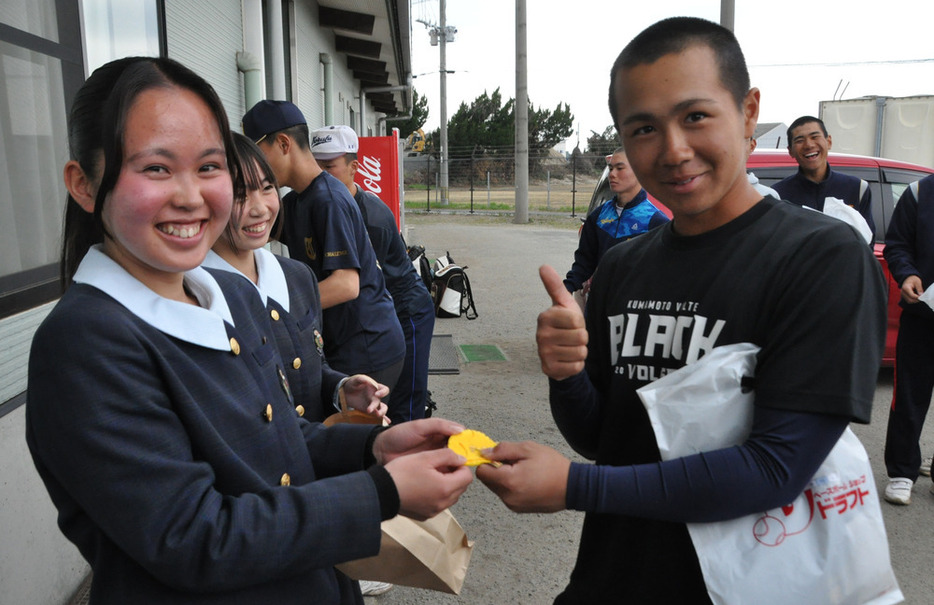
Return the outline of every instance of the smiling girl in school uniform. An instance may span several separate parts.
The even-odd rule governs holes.
[[[229,221],[232,201],[244,186],[231,152],[234,146],[223,108],[214,90],[195,73],[169,59],[127,58],[97,69],[75,97],[69,121],[70,160],[64,169],[68,198],[63,249],[64,295],[37,331],[30,354],[26,438],[37,468],[59,513],[58,525],[88,561],[94,574],[90,603],[342,603],[332,565],[378,552],[381,521],[399,514],[425,519],[453,504],[473,478],[460,457],[443,447],[447,437],[463,427],[437,418],[388,429],[359,426],[324,427],[301,418],[293,405],[263,304],[251,285],[238,276],[198,268]]]

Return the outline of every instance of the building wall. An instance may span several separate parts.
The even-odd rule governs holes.
[[[359,104],[360,86],[347,66],[346,56],[335,53],[333,31],[318,29],[318,4],[314,2],[294,2],[295,49],[294,86],[296,93],[293,101],[302,110],[311,129],[325,126],[323,83],[320,55],[325,52],[331,54],[333,69],[333,84],[334,122],[351,126],[359,131],[360,108]],[[367,127],[375,133],[378,114],[373,109],[371,103],[367,102],[364,118],[366,127],[358,135],[365,136]],[[355,121],[351,123],[351,115]]]
[[[302,111],[311,129],[324,125],[324,103],[322,70],[320,57],[321,53],[330,52],[335,66],[339,61],[332,48],[328,48],[323,38],[329,32],[321,32],[318,28],[318,6],[316,2],[295,2],[294,9],[295,46],[293,50],[294,66],[293,101]]]
[[[334,63],[334,84],[337,89],[343,92],[343,99],[339,106],[339,111],[335,112],[335,119],[340,119],[341,123],[350,125],[351,113],[352,109],[355,122],[351,125],[361,137],[365,135],[365,131],[361,132],[359,125],[360,111],[359,100],[360,92],[359,83],[353,78],[352,73],[347,67],[346,58],[342,56]],[[369,106],[365,114],[373,111]]]
[[[240,121],[245,112],[244,101],[243,79],[237,68],[236,52],[243,50],[243,20],[240,0],[213,0],[209,2],[189,2],[181,0],[166,0],[165,7],[166,39],[167,55],[187,66],[210,82],[222,100],[232,128],[241,132]]]
[[[0,601],[7,603],[63,604],[88,573],[89,567],[74,546],[63,537],[56,524],[56,511],[32,463],[23,437],[25,433],[25,405],[0,418],[0,460],[3,467],[0,473],[0,579]]]
[[[167,0],[165,12],[168,56],[185,64],[204,77],[215,87],[225,106],[233,129],[240,131],[240,120],[247,109],[244,100],[243,79],[236,66],[236,53],[243,49],[243,28],[258,25],[243,23],[241,0],[216,0],[210,4]],[[320,57],[323,52],[332,56],[334,95],[334,122],[350,125],[352,117],[357,121],[351,125],[359,131],[360,107],[360,85],[347,66],[346,57],[335,52],[333,31],[320,29],[318,23],[318,3],[313,1],[293,2],[292,11],[294,41],[292,73],[285,76],[292,79],[293,100],[305,115],[311,129],[325,125],[323,70]],[[364,115],[365,125],[360,135],[365,136],[368,130],[376,131],[378,115],[368,101]]]

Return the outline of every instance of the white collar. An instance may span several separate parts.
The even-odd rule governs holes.
[[[191,305],[161,297],[138,280],[103,252],[99,243],[88,250],[74,276],[74,281],[95,287],[113,298],[139,318],[153,327],[173,337],[203,347],[230,352],[231,347],[225,323],[235,324],[222,291],[211,275],[199,267],[184,273],[184,284],[196,298],[201,306]]]
[[[279,304],[288,313],[290,309],[290,302],[287,282],[282,268],[274,254],[264,248],[254,249],[254,255],[258,276],[258,283],[253,284],[262,299],[264,306],[268,305],[267,298],[271,298]],[[252,283],[248,277],[211,249],[201,266],[237,273]]]

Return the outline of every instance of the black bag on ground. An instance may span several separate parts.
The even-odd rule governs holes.
[[[477,318],[477,314],[468,277],[465,271],[466,267],[457,266],[448,254],[436,260],[430,291],[434,304],[436,317],[441,318],[459,317],[464,313],[469,320]]]

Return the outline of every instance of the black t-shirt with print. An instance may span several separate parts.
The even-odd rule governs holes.
[[[659,461],[658,450],[648,417],[635,390],[700,357],[714,347],[748,341],[761,347],[756,372],[756,405],[779,409],[840,415],[857,422],[869,422],[879,356],[885,339],[885,292],[879,264],[852,230],[839,221],[768,197],[741,216],[716,230],[698,236],[678,237],[669,224],[609,250],[596,271],[586,316],[591,341],[586,371],[603,400],[595,446],[597,465],[627,465]],[[568,587],[555,603],[595,602],[612,596],[618,602],[702,602],[707,594],[685,524],[590,512],[586,517],[577,564]]]

